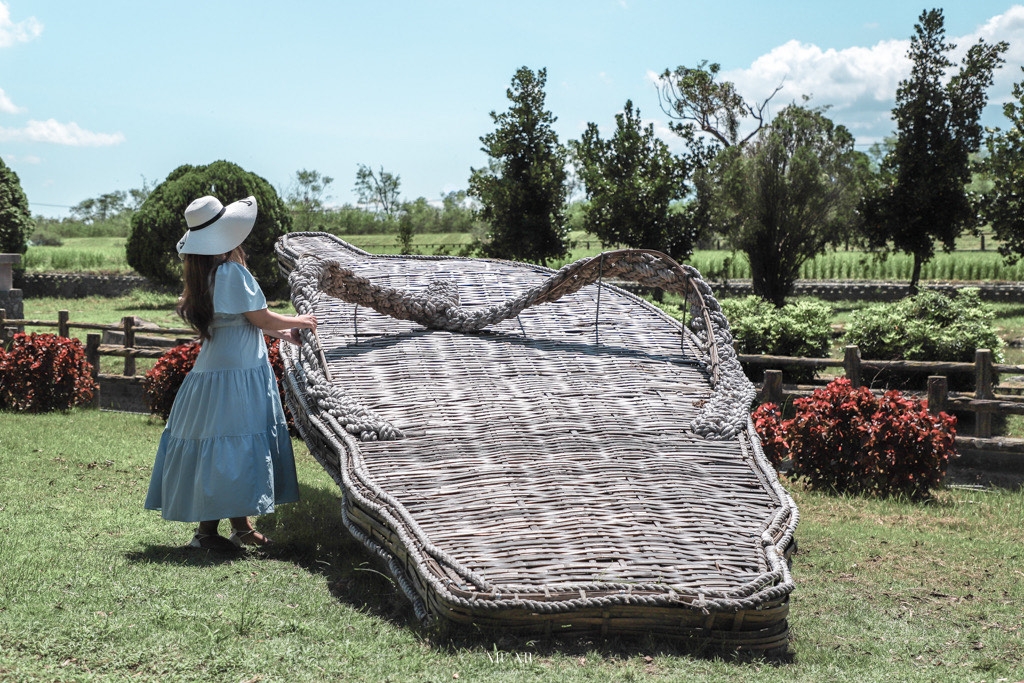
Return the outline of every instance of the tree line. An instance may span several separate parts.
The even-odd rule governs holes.
[[[661,250],[681,261],[689,257],[699,236],[716,233],[750,261],[754,293],[781,306],[805,262],[834,245],[859,245],[883,258],[894,251],[913,255],[912,288],[917,286],[922,265],[934,256],[935,244],[952,251],[957,237],[990,223],[1004,255],[1014,261],[1024,250],[1024,223],[1020,171],[1024,169],[1024,84],[1013,89],[1018,101],[1003,108],[1013,127],[985,132],[979,122],[996,69],[1002,66],[1008,44],[977,41],[957,65],[948,57],[956,46],[946,41],[942,9],[922,11],[910,42],[911,74],[898,85],[893,112],[896,131],[877,152],[878,161],[855,149],[851,132],[828,117],[828,106],[812,106],[807,98],[784,107],[769,121],[766,107],[781,87],[762,102],[750,102],[731,82],[720,80],[720,65],[706,62],[664,71],[660,81],[660,103],[686,150],[674,156],[628,100],[608,139],[591,122],[580,139],[562,147],[550,127],[555,118],[543,107],[544,70],[519,69],[507,94],[512,103],[507,113],[491,114],[498,130],[481,138],[492,163],[470,175],[470,193],[482,202],[490,233],[481,251],[487,255],[541,261],[567,253],[563,207],[566,166],[576,169],[585,188],[584,228],[598,235],[603,243]],[[991,179],[991,190],[981,195],[968,188],[976,173]]]
[[[720,79],[720,65],[706,61],[662,72],[658,99],[685,151],[674,154],[628,99],[609,136],[590,122],[579,139],[561,143],[552,125],[558,120],[545,106],[546,69],[519,68],[507,88],[508,110],[490,113],[495,129],[479,138],[489,163],[469,171],[468,190],[446,194],[440,202],[400,200],[400,176],[360,163],[354,184],[358,205],[328,208],[333,179],[314,170],[298,170],[290,187],[278,193],[266,181],[227,162],[176,168],[161,185],[88,199],[72,209],[73,217],[88,222],[124,215],[130,222],[128,262],[140,273],[161,281],[176,281],[178,265],[171,248],[181,229],[178,207],[213,187],[224,201],[255,193],[270,222],[250,246],[264,251],[272,279],[272,244],[277,235],[295,230],[327,230],[334,233],[397,232],[403,253],[411,252],[413,231],[473,232],[478,238],[466,254],[543,263],[569,254],[570,199],[578,189],[583,200],[572,204],[575,226],[597,235],[604,245],[656,249],[682,261],[689,257],[700,239],[713,235],[750,260],[755,294],[781,306],[805,262],[834,245],[857,246],[883,257],[898,251],[913,255],[912,287],[918,284],[922,265],[934,256],[936,243],[948,252],[960,235],[990,224],[1004,257],[1013,263],[1024,251],[1024,81],[1013,88],[1015,100],[1003,106],[1009,128],[984,130],[979,122],[996,69],[1001,68],[1008,44],[977,41],[956,65],[950,56],[956,46],[946,40],[942,9],[922,11],[910,40],[911,73],[899,84],[892,113],[896,131],[869,154],[855,150],[851,131],[829,119],[827,106],[813,106],[807,96],[768,116],[768,105],[782,86],[761,102],[747,100],[733,83]],[[32,224],[16,175],[0,161],[0,250],[22,251]],[[972,178],[987,178],[987,191],[978,192]]]

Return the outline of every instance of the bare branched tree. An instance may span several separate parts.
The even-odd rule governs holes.
[[[741,146],[755,136],[765,124],[765,108],[783,86],[781,82],[768,97],[760,102],[748,103],[737,91],[733,83],[716,81],[720,68],[719,64],[703,60],[694,68],[680,66],[673,70],[666,69],[659,80],[658,96],[664,114],[675,120],[670,125],[671,129],[685,139],[692,139],[696,128],[710,135],[724,147]],[[757,122],[756,128],[740,139],[740,120],[748,116]]]

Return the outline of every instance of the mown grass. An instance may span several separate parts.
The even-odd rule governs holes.
[[[791,608],[792,659],[777,663],[697,656],[669,641],[523,638],[458,630],[449,638],[420,625],[395,584],[341,526],[337,487],[296,440],[302,501],[258,519],[257,526],[278,541],[274,551],[227,556],[185,549],[192,526],[168,522],[141,508],[162,424],[146,416],[81,410],[65,414],[0,414],[0,621],[0,680],[320,681],[768,681],[1013,681],[1024,677],[1024,553],[1019,540],[1024,518],[1024,492],[1005,490],[943,490],[931,505],[834,497],[808,492],[786,481],[801,509]]]

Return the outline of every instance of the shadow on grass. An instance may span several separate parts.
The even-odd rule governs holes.
[[[328,490],[300,484],[300,502],[278,506],[274,514],[253,518],[256,528],[274,540],[273,546],[263,549],[248,548],[234,552],[221,552],[159,544],[148,544],[143,550],[127,553],[126,557],[130,562],[206,566],[224,565],[255,555],[274,560],[293,563],[309,572],[323,576],[332,595],[337,599],[359,610],[390,621],[402,627],[419,625],[411,605],[395,582],[387,575],[384,566],[350,535],[341,522],[340,495]],[[226,522],[221,522],[222,533]]]
[[[505,653],[512,656],[528,653],[536,657],[559,655],[578,657],[599,655],[603,658],[622,658],[640,656],[685,656],[743,661],[755,660],[775,664],[792,662],[792,653],[773,653],[771,657],[747,653],[722,652],[698,638],[678,639],[643,637],[602,637],[581,635],[543,636],[516,633],[445,622],[426,624],[417,619],[410,602],[395,581],[388,575],[384,564],[352,537],[342,523],[340,492],[301,485],[301,499],[298,503],[281,506],[275,514],[259,520],[257,526],[275,539],[276,548],[265,553],[282,561],[290,561],[310,572],[322,575],[335,599],[414,632],[426,643],[439,650],[454,652],[471,649]]]
[[[557,655],[580,658],[597,656],[606,659],[641,657],[680,656],[741,662],[758,661],[771,665],[781,665],[793,662],[792,651],[767,655],[723,651],[698,638],[617,637],[571,634],[544,636],[442,622],[423,623],[416,617],[410,602],[379,560],[352,537],[342,523],[340,494],[336,491],[300,484],[300,502],[280,506],[274,514],[256,518],[256,527],[274,539],[274,545],[264,550],[233,553],[218,553],[176,546],[154,545],[127,555],[129,561],[202,566],[229,564],[254,552],[265,558],[292,563],[308,572],[322,576],[330,592],[339,602],[413,632],[425,643],[441,651],[481,650],[497,657],[545,657]]]
[[[257,528],[274,539],[274,545],[262,552],[265,556],[281,561],[291,562],[311,573],[323,576],[329,590],[336,599],[361,611],[389,621],[400,627],[419,627],[412,606],[397,584],[387,573],[385,566],[348,532],[342,523],[340,491],[300,484],[300,501],[280,506],[274,514],[255,519]]]
[[[700,637],[640,636],[601,636],[590,634],[569,634],[548,636],[513,633],[489,629],[477,629],[472,626],[453,624],[420,629],[425,641],[439,650],[452,653],[475,649],[493,653],[499,652],[519,656],[526,654],[541,658],[559,655],[574,658],[581,658],[597,656],[604,660],[667,657],[686,657],[694,659],[727,661],[741,664],[755,662],[770,666],[783,666],[795,663],[795,656],[791,646],[782,651],[763,652],[737,651],[722,647]]]
[[[175,546],[151,544],[146,544],[144,550],[126,553],[125,558],[134,563],[169,564],[200,567],[230,564],[246,556],[243,550],[237,552],[206,550],[193,548],[182,545]]]

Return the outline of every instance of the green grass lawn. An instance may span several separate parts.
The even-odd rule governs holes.
[[[793,571],[797,587],[791,600],[792,659],[781,663],[697,657],[664,640],[536,639],[459,631],[449,639],[419,625],[399,590],[341,525],[338,488],[296,440],[302,500],[258,519],[257,526],[278,542],[274,550],[227,557],[183,548],[193,532],[190,525],[168,522],[141,508],[162,423],[142,415],[78,410],[65,414],[0,414],[0,653],[0,680],[9,681],[554,681],[995,681],[1024,679],[1024,546],[1024,491],[956,489],[941,491],[931,505],[834,497],[808,492],[786,481],[802,512]]]

